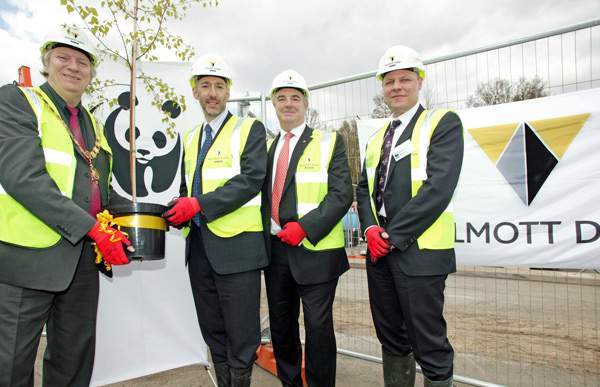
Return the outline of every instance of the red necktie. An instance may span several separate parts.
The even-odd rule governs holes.
[[[276,223],[280,225],[279,212],[279,207],[289,164],[289,147],[290,139],[294,136],[292,132],[287,132],[284,138],[284,142],[278,157],[272,192],[272,209],[271,207],[272,218]]]
[[[79,109],[75,107],[66,106],[70,113],[70,126],[72,134],[75,139],[80,145],[81,149],[86,149],[85,143],[83,137],[79,123],[78,117],[78,113]],[[90,202],[89,213],[95,217],[97,213],[99,213],[101,209],[101,202],[99,186],[98,182],[93,180],[91,176],[91,171],[89,171],[91,188]]]

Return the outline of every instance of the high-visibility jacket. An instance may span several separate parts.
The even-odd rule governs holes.
[[[36,116],[38,133],[44,154],[46,171],[56,184],[64,196],[72,198],[77,163],[73,143],[69,134],[69,130],[54,104],[50,99],[39,87],[31,88],[20,87]],[[55,245],[60,239],[60,234],[55,231],[34,215],[13,198],[0,185],[0,241],[30,248],[45,248]],[[100,139],[100,147],[110,155],[112,154],[101,127],[90,113],[84,109],[90,118],[95,132]],[[106,179],[111,179],[109,173]]]
[[[297,214],[300,219],[309,212],[317,208],[327,194],[328,190],[328,171],[329,165],[333,156],[336,140],[336,133],[326,132],[322,132],[318,130],[313,130],[312,135],[312,140],[307,145],[299,159],[295,174],[295,179],[297,198]],[[330,232],[314,246],[306,237],[301,244],[307,249],[314,251],[319,251],[337,248],[343,248],[345,244],[342,221],[340,220]]]
[[[411,140],[412,149],[410,158],[411,168],[411,193],[414,198],[427,177],[427,153],[432,136],[440,120],[450,110],[444,109],[424,110],[418,118],[412,133]],[[454,247],[455,226],[452,208],[452,201],[448,206],[431,226],[420,235],[417,240],[419,249],[449,249]],[[367,174],[369,191],[374,219],[378,220],[373,194],[375,186],[375,173],[379,163],[385,130],[388,125],[385,126],[373,134],[368,141],[366,152],[365,166]]]
[[[215,138],[204,160],[201,171],[202,193],[209,193],[224,185],[228,180],[241,173],[241,157],[252,126],[255,120],[251,118],[240,118],[232,115]],[[260,193],[237,209],[212,221],[207,223],[207,227],[215,234],[224,238],[232,237],[244,232],[254,232],[263,230],[260,209],[261,199]],[[187,131],[184,137],[185,154],[184,161],[186,183],[189,197],[191,196],[192,186],[196,168],[201,130],[201,125]],[[185,227],[184,235],[189,234],[189,228]]]

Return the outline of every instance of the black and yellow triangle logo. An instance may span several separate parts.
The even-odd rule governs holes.
[[[559,159],[563,157],[566,151],[589,117],[589,113],[582,114],[541,120],[529,121],[530,126],[534,128],[536,133]],[[513,136],[518,127],[522,123],[511,123],[505,124],[468,129],[468,131],[480,147],[495,165],[500,156]]]
[[[468,131],[476,142],[504,177],[518,196],[526,205],[530,205],[552,171],[562,158],[590,115],[589,113],[517,123],[513,123],[468,129]]]

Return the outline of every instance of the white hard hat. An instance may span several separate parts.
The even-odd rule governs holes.
[[[305,80],[299,73],[294,70],[289,69],[282,72],[275,77],[272,83],[272,86],[269,94],[272,98],[275,93],[278,89],[285,88],[293,88],[301,90],[305,96],[305,97],[309,98],[309,92],[307,84]]]
[[[40,49],[41,54],[44,55],[51,49],[57,46],[68,46],[83,52],[88,56],[93,65],[97,65],[97,56],[95,48],[89,41],[85,33],[77,28],[70,28],[66,30],[61,28],[58,32],[54,32],[47,35]]]
[[[380,58],[376,78],[381,81],[386,73],[396,70],[403,69],[414,69],[422,80],[425,78],[425,68],[421,57],[417,51],[407,46],[397,45],[387,49],[383,56]]]
[[[192,67],[190,80],[190,84],[193,89],[196,85],[196,81],[199,76],[214,76],[224,78],[230,87],[232,83],[231,73],[229,67],[225,61],[218,54],[209,53],[198,58],[194,63]]]

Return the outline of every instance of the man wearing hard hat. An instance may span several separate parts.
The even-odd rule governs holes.
[[[70,33],[62,32],[47,39],[41,47],[43,74],[47,81],[39,87],[29,88],[7,85],[0,88],[0,225],[0,386],[33,386],[33,369],[42,330],[46,325],[47,341],[43,367],[43,386],[89,386],[94,362],[96,321],[99,285],[93,243],[106,262],[114,265],[128,263],[123,247],[130,243],[121,232],[97,221],[96,216],[108,201],[111,153],[100,125],[81,103],[82,95],[95,74],[96,56],[93,49],[80,34],[74,31]]]
[[[368,247],[367,273],[371,310],[378,338],[382,345],[384,384],[389,387],[414,386],[415,360],[421,366],[425,386],[451,386],[453,373],[453,349],[449,342],[443,313],[445,280],[448,274],[456,271],[454,247],[455,226],[452,210],[452,198],[460,173],[463,155],[463,129],[459,116],[446,109],[427,110],[419,102],[419,94],[425,74],[423,62],[417,52],[405,46],[394,46],[386,51],[379,63],[376,79],[381,80],[384,100],[392,112],[389,121],[368,139],[362,173],[357,190],[359,216]]]
[[[211,353],[219,386],[249,386],[256,351],[260,343],[260,269],[268,264],[260,210],[260,192],[266,173],[266,132],[262,123],[252,118],[242,118],[231,114],[226,108],[232,79],[228,66],[219,55],[208,54],[199,58],[193,65],[190,81],[194,97],[200,102],[204,115],[204,122],[184,134],[184,163],[181,196],[170,203],[170,208],[165,215],[170,223],[176,226],[185,226],[186,244],[186,259],[200,328]]]
[[[271,334],[277,368],[277,374],[284,386],[302,387],[302,351],[298,322],[300,302],[303,308],[306,337],[305,344],[306,381],[310,387],[335,385],[337,351],[333,324],[332,307],[339,276],[349,269],[341,220],[350,207],[353,195],[349,168],[343,140],[336,132],[321,131],[306,125],[305,116],[308,106],[309,91],[303,77],[294,70],[287,70],[274,77],[270,94],[281,128],[279,134],[270,145],[268,152],[267,175],[263,189],[263,214],[266,230],[270,229],[269,243],[271,263],[265,272]]]

